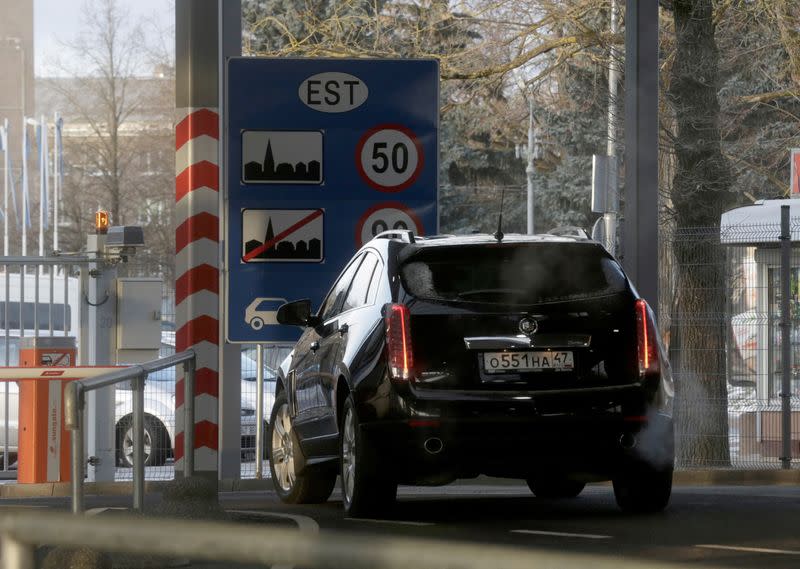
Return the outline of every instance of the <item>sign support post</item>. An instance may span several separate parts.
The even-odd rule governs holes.
[[[625,53],[625,206],[623,263],[627,272],[656,315],[658,310],[658,261],[659,257],[658,210],[658,31],[659,2],[633,0],[626,0]]]
[[[219,384],[219,475],[221,479],[239,479],[241,475],[241,374],[241,346],[224,342],[224,321],[220,318],[219,325],[220,351],[222,379]],[[241,0],[220,0],[219,5],[220,36],[219,41],[219,75],[220,79],[218,88],[220,105],[219,122],[220,143],[218,155],[219,165],[219,187],[223,189],[219,197],[219,211],[224,213],[227,196],[225,181],[228,165],[224,159],[225,147],[227,143],[227,133],[224,126],[224,108],[227,103],[224,97],[224,89],[225,63],[229,57],[240,56],[242,43],[241,14]],[[220,245],[218,251],[219,259],[224,258],[226,216],[220,215]],[[226,268],[223,263],[223,268],[220,272],[219,290],[224,290]],[[224,295],[220,295],[219,302],[220,315],[224,313]]]

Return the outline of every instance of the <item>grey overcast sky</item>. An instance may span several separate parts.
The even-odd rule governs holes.
[[[61,51],[59,41],[70,41],[81,31],[83,7],[87,0],[34,0],[35,70],[37,76],[52,75],[55,70],[47,64]],[[162,28],[171,29],[174,18],[174,4],[172,0],[119,0],[120,4],[132,18],[154,19]]]

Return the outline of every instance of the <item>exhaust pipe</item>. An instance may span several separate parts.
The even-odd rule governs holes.
[[[432,455],[435,455],[439,453],[443,450],[444,445],[441,439],[435,437],[431,437],[426,440],[423,445],[426,452]]]
[[[636,447],[637,442],[637,438],[634,434],[628,433],[623,433],[619,439],[619,444],[622,449],[627,450],[631,450]]]

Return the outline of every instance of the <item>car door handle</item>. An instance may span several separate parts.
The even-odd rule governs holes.
[[[349,326],[347,324],[343,324],[339,327],[338,331],[341,336],[344,336],[348,331],[349,330]]]
[[[313,341],[310,346],[310,350],[313,352],[315,352],[319,349],[320,345],[318,341]]]

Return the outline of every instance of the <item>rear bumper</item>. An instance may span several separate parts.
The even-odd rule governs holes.
[[[609,479],[631,462],[645,460],[669,467],[673,462],[674,438],[670,399],[662,396],[662,378],[653,377],[636,384],[552,391],[468,390],[435,389],[407,383],[397,384],[386,378],[373,390],[366,389],[357,394],[358,412],[364,434],[381,457],[381,463],[399,482],[414,483],[487,475],[526,479],[540,473],[576,475],[595,480]],[[425,441],[434,438],[442,440],[442,449],[437,454],[425,450]],[[635,440],[631,449],[631,435]]]
[[[671,467],[674,457],[674,439],[672,417],[656,414],[646,418],[608,414],[592,416],[565,415],[561,416],[504,418],[492,417],[398,420],[374,422],[363,425],[363,432],[378,451],[387,469],[401,482],[414,483],[441,478],[443,483],[449,479],[474,477],[481,474],[513,478],[528,478],[540,474],[563,475],[583,478],[588,481],[609,479],[633,462],[646,461],[661,467]],[[439,446],[439,442],[430,439],[440,439],[440,452],[430,452]],[[426,450],[426,441],[433,443]]]

